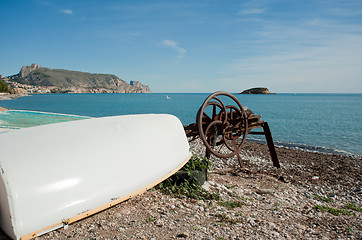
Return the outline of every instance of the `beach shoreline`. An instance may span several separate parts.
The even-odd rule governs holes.
[[[267,146],[262,144],[247,141],[241,152],[244,166],[239,168],[235,157],[229,160],[227,165],[222,159],[211,157],[212,166],[209,172],[208,182],[203,186],[210,192],[218,193],[222,200],[198,200],[186,198],[181,199],[162,193],[157,190],[150,190],[144,193],[105,211],[73,224],[65,229],[59,229],[39,237],[37,239],[87,239],[91,238],[104,239],[214,239],[333,239],[341,238],[346,239],[360,239],[362,235],[362,214],[360,210],[362,203],[362,192],[361,188],[362,178],[362,161],[360,157],[355,157],[302,151],[277,147],[277,152],[281,165],[280,169],[273,168]],[[190,143],[195,152],[200,155],[204,155],[204,147],[200,141]],[[240,206],[233,208],[227,208],[224,203],[239,202]]]
[[[16,94],[4,93],[0,93],[0,100],[12,100],[12,99],[21,97],[30,96],[27,94]]]

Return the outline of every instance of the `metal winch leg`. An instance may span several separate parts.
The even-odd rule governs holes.
[[[275,148],[272,137],[271,132],[269,126],[267,122],[264,122],[262,125],[266,139],[269,150],[274,167],[279,168],[280,168],[280,166],[278,158],[276,153]]]

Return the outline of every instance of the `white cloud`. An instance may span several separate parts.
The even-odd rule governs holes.
[[[259,14],[264,13],[267,9],[268,0],[251,0],[249,1],[245,1],[240,5],[240,9],[238,12],[239,15],[246,15]]]
[[[279,87],[279,91],[290,92],[361,92],[361,86],[360,82],[362,71],[360,67],[362,63],[362,59],[360,53],[362,50],[362,37],[354,35],[346,35],[338,39],[335,38],[324,44],[324,46],[305,46],[293,48],[290,52],[276,53],[271,53],[261,56],[247,57],[236,60],[230,64],[222,75],[224,78],[229,77],[228,81],[230,85],[241,84],[240,81],[244,84],[253,83],[253,84],[264,85],[275,88]]]
[[[172,40],[163,40],[162,43],[164,46],[169,47],[175,50],[179,53],[179,55],[178,57],[182,58],[180,57],[182,57],[186,54],[186,50],[185,49],[180,47],[178,43]]]
[[[265,12],[265,9],[263,8],[248,8],[250,9],[245,9],[239,10],[238,14],[241,15],[257,14],[260,14]]]
[[[72,15],[73,13],[73,11],[69,9],[61,9],[60,12],[61,12],[68,15]]]

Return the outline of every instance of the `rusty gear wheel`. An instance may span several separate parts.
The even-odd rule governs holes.
[[[200,108],[198,112],[196,121],[200,137],[208,150],[217,157],[224,158],[229,158],[239,153],[245,141],[247,134],[247,118],[244,109],[238,99],[228,92],[218,91],[208,96]],[[232,100],[236,105],[229,105],[225,106],[220,97],[224,97],[228,101]]]

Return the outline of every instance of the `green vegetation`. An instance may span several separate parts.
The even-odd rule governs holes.
[[[352,203],[348,203],[344,208],[337,208],[337,209],[332,207],[320,205],[314,205],[315,209],[319,210],[320,211],[328,212],[336,216],[343,215],[354,215],[354,213],[348,210],[358,211],[356,212],[362,212],[362,208]],[[316,195],[315,196],[322,201],[326,202],[330,202],[332,201],[329,197],[325,198],[326,197],[320,197]]]
[[[315,208],[318,210],[328,212],[336,216],[339,216],[340,214],[345,215],[351,215],[353,214],[349,211],[345,209],[341,209],[339,208],[337,209],[332,207],[320,205],[315,205]]]
[[[226,184],[225,186],[227,189],[231,189],[237,187],[237,185],[230,185]]]
[[[326,202],[332,202],[332,200],[329,196],[325,197],[320,196],[315,194],[314,196],[321,201]]]
[[[181,170],[187,171],[191,176],[193,173],[193,171],[200,171],[205,170],[206,172],[209,168],[210,163],[208,159],[205,157],[201,157],[195,154],[193,154],[191,158],[185,165]]]
[[[150,217],[146,220],[147,223],[151,223],[156,221],[157,219],[158,218]]]
[[[346,208],[348,208],[355,211],[360,212],[362,212],[362,208],[357,206],[358,205],[352,204],[354,203],[350,203],[346,205]]]
[[[196,199],[200,199],[219,200],[220,196],[217,194],[213,194],[208,192],[202,188],[200,182],[194,177],[198,174],[203,171],[208,171],[209,162],[207,158],[201,158],[194,154],[184,167],[180,171],[186,172],[187,178],[179,178],[176,173],[173,177],[167,179],[161,183],[156,186],[155,185],[155,189],[159,189],[161,192],[175,196],[180,198],[187,197]]]
[[[237,218],[232,218],[225,214],[216,214],[215,216],[218,218],[219,222],[223,223],[232,224],[236,224],[242,222],[242,220]]]
[[[11,76],[10,80],[18,82],[22,84],[26,84],[38,86],[56,86],[63,89],[68,89],[72,87],[95,88],[100,88],[113,89],[117,87],[116,84],[118,82],[124,86],[130,85],[116,76],[111,74],[95,74],[83,72],[76,71],[72,71],[60,69],[52,69],[40,67],[32,71],[24,78],[23,78],[18,75]]]
[[[346,226],[346,233],[347,235],[351,235],[352,233],[352,228],[348,226],[347,228]]]
[[[4,81],[0,80],[0,92],[9,92],[8,86]]]
[[[243,203],[239,201],[219,201],[216,203],[220,206],[222,206],[230,210],[238,207],[242,207]]]
[[[279,211],[280,203],[276,203],[274,204],[275,208],[275,211]]]

